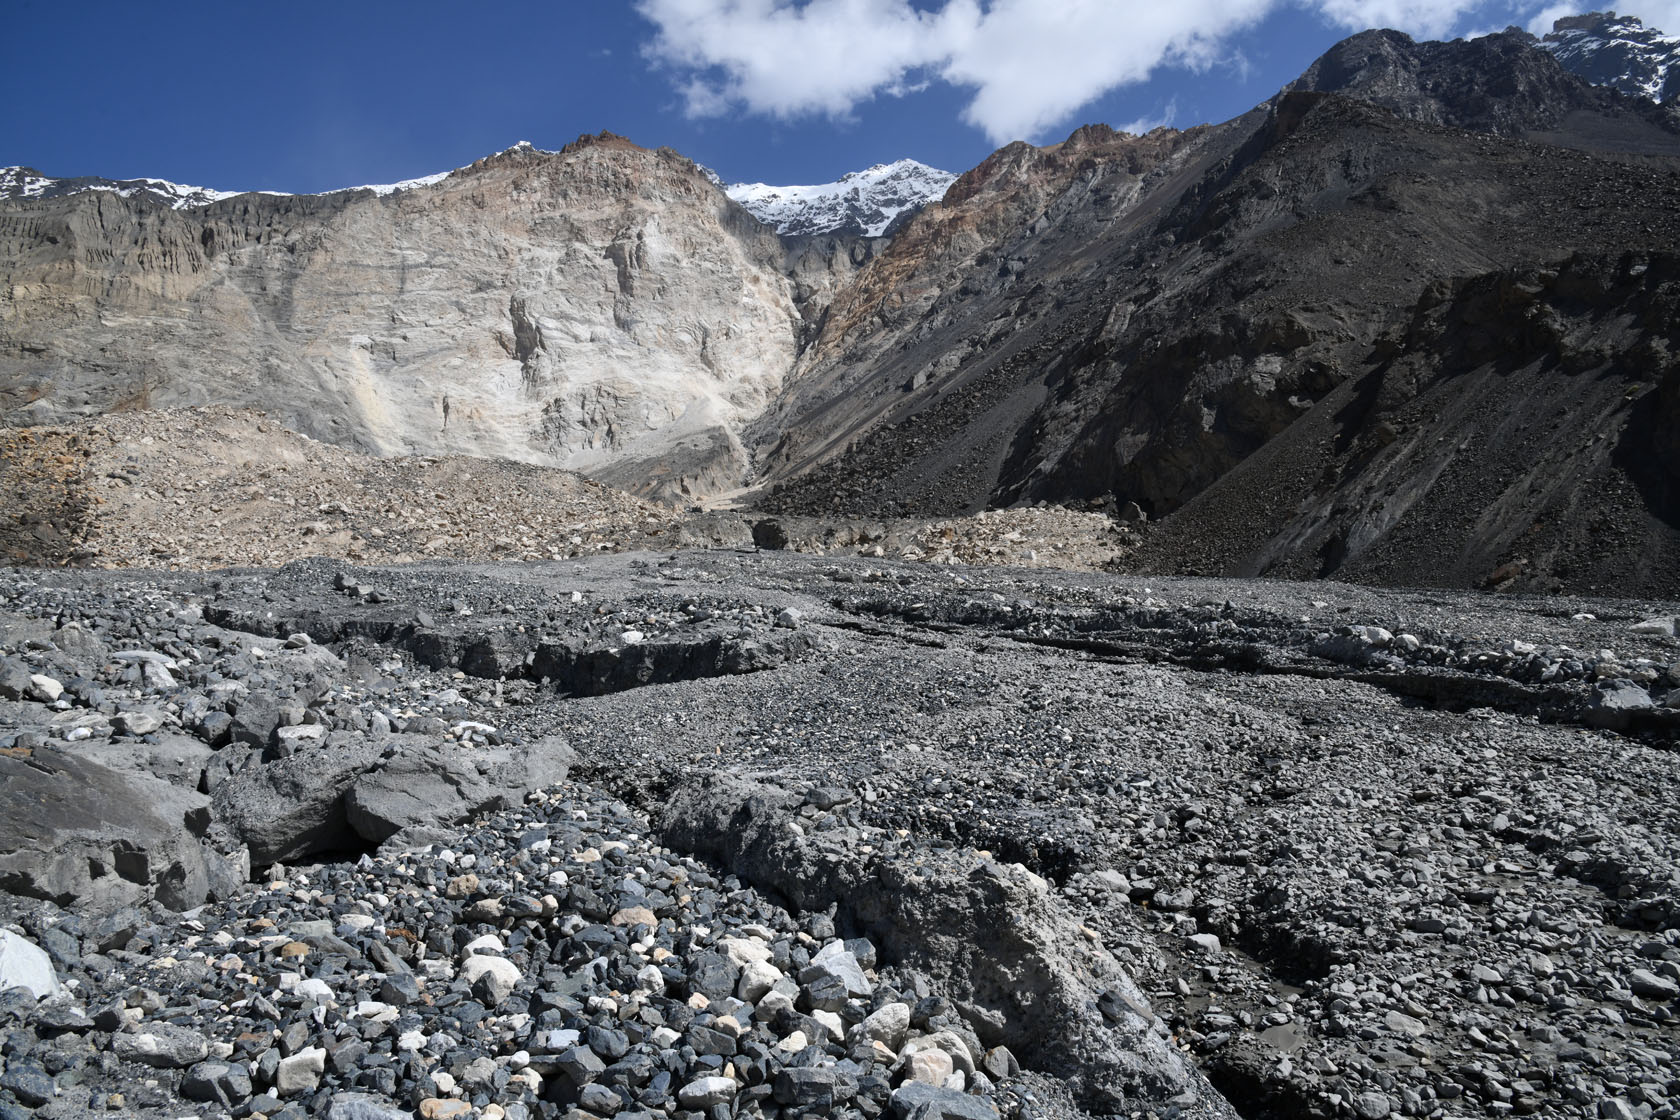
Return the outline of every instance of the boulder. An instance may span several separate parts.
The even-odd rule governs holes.
[[[243,854],[209,840],[208,798],[140,771],[121,772],[74,753],[44,746],[27,760],[0,755],[0,889],[66,906],[81,903],[106,908],[154,899],[173,909],[186,909],[205,901],[213,882],[223,883],[242,878]]]
[[[27,939],[10,931],[0,930],[0,992],[16,987],[27,987],[37,1000],[44,999],[60,991],[61,987],[47,953]]]
[[[162,1069],[185,1069],[203,1061],[208,1057],[209,1045],[203,1036],[185,1028],[159,1023],[148,1025],[131,1033],[120,1033],[113,1036],[110,1048],[119,1058]]]
[[[344,800],[348,826],[366,843],[379,844],[407,828],[454,824],[483,813],[521,804],[529,792],[563,781],[577,755],[560,737],[549,737],[526,745],[490,748],[463,748],[450,744],[413,745],[356,779]]]
[[[1649,693],[1633,681],[1621,679],[1600,682],[1588,699],[1583,720],[1588,726],[1615,731],[1627,731],[1637,716],[1653,710],[1656,706]]]

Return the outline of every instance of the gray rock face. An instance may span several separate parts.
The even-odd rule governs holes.
[[[1603,683],[1590,695],[1583,720],[1591,726],[1618,731],[1627,730],[1640,715],[1652,711],[1656,706],[1650,694],[1643,688],[1629,680],[1612,680]]]
[[[1114,958],[1081,936],[1044,881],[1021,867],[955,855],[937,865],[912,869],[869,858],[786,827],[805,799],[801,794],[720,775],[695,780],[675,791],[663,811],[662,833],[669,844],[712,854],[746,878],[773,885],[801,905],[816,910],[839,904],[860,927],[880,932],[890,955],[947,977],[954,996],[1001,1041],[1049,1071],[1067,1074],[1074,1091],[1092,1102],[1164,1101],[1198,1091],[1198,1078],[1164,1038],[1143,994]],[[850,954],[838,943],[801,975],[802,982],[843,971]],[[1098,1015],[1099,994],[1113,995],[1114,1014]]]
[[[88,758],[54,748],[42,748],[27,760],[0,756],[0,788],[4,789],[6,811],[0,814],[0,885],[13,893],[67,903],[112,906],[154,897],[175,909],[184,909],[204,900],[214,879],[226,876],[243,858],[235,851],[208,842],[208,797],[137,772],[120,773]]]
[[[778,238],[743,212],[685,158],[603,135],[553,153],[522,147],[481,160],[436,184],[385,196],[360,191],[313,197],[242,196],[183,211],[155,198],[99,192],[0,201],[21,223],[0,239],[0,282],[18,286],[5,333],[44,343],[0,359],[0,383],[53,388],[5,418],[13,424],[134,403],[152,407],[213,401],[262,407],[309,435],[382,453],[465,453],[604,472],[671,494],[737,485],[746,466],[737,431],[764,408],[792,364],[801,320]],[[144,327],[77,329],[96,304],[108,315],[128,306],[147,308]],[[121,295],[87,296],[93,275],[121,279]]]
[[[551,737],[523,747],[481,750],[465,756],[442,747],[402,753],[357,780],[345,798],[347,823],[360,837],[372,843],[381,842],[405,828],[454,823],[483,812],[518,804],[526,793],[563,780],[576,756],[562,739]]]
[[[341,737],[320,747],[309,747],[271,764],[242,771],[220,784],[212,797],[217,817],[249,847],[254,865],[293,860],[317,852],[350,850],[379,844],[406,828],[449,825],[491,809],[518,803],[530,791],[563,779],[574,757],[562,740],[551,738],[518,747],[460,748],[419,734],[376,739]]]

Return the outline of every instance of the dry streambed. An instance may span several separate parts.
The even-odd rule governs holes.
[[[0,1104],[10,1115],[99,1113],[382,1116],[737,1115],[1669,1115],[1680,959],[1672,750],[1679,653],[1661,604],[1393,595],[1325,585],[1121,581],[1111,577],[712,552],[513,565],[345,568],[317,560],[270,573],[35,575],[7,587],[0,675],[0,874],[14,926],[2,966],[33,989],[5,995]]]

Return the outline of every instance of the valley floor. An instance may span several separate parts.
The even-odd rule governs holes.
[[[8,913],[78,987],[38,1005],[8,995],[4,1108],[50,1116],[121,1107],[151,1115],[417,1108],[424,1116],[562,1114],[1020,1116],[1673,1116],[1680,1001],[1680,819],[1673,801],[1680,686],[1674,603],[1374,591],[1333,584],[1164,579],[717,549],[532,563],[345,567],[325,560],[223,573],[20,572],[4,591],[0,798],[48,781],[175,789],[197,831],[131,820],[118,841],[147,857],[113,878],[53,858],[99,840],[9,805],[0,828]],[[759,955],[785,986],[786,1013],[740,979]],[[146,1057],[177,1031],[191,1062]],[[145,895],[211,904],[186,918]],[[950,1078],[946,1096],[901,1086]],[[90,914],[131,903],[115,928]]]

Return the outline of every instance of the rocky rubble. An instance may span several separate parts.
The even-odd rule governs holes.
[[[22,913],[23,929],[49,947],[72,992],[37,1000],[21,987],[6,992],[7,1057],[0,1085],[18,1105],[52,1116],[82,1110],[170,1116],[182,1110],[278,1117],[446,1117],[832,1115],[982,1119],[998,1116],[999,1083],[1017,1070],[1007,1049],[980,1047],[925,976],[882,969],[867,939],[842,940],[822,913],[795,917],[739,883],[658,845],[636,814],[588,787],[560,785],[480,822],[451,848],[433,844],[313,870],[272,869],[263,882],[183,917],[129,910],[116,929],[45,911]]]
[[[1328,584],[1236,583],[716,551],[598,556],[559,563],[347,567],[324,561],[220,574],[38,572],[7,585],[0,609],[0,911],[0,1107],[6,1115],[559,1117],[1030,1116],[1675,1116],[1674,1016],[1680,1009],[1680,822],[1671,801],[1680,662],[1673,603],[1378,592]],[[1604,719],[1612,693],[1629,719]]]
[[[0,465],[9,487],[33,505],[49,509],[12,529],[22,537],[10,550],[33,562],[70,562],[103,568],[273,566],[312,555],[402,563],[425,557],[539,559],[677,542],[674,511],[562,471],[486,459],[416,457],[387,459],[330,446],[285,428],[259,412],[222,407],[120,413],[72,426],[4,433],[10,447]]]
[[[1140,536],[1139,524],[1096,512],[1042,506],[990,511],[963,518],[864,522],[772,517],[778,529],[753,531],[766,518],[750,511],[682,511],[635,497],[566,472],[489,460],[446,458],[382,459],[322,444],[252,410],[206,407],[125,413],[67,427],[0,430],[0,489],[14,505],[0,529],[0,561],[41,565],[208,570],[241,565],[278,565],[314,556],[374,563],[406,563],[435,558],[537,561],[648,547],[738,547],[751,544],[815,553],[842,553],[941,563],[985,563],[1098,571],[1129,556]]]

